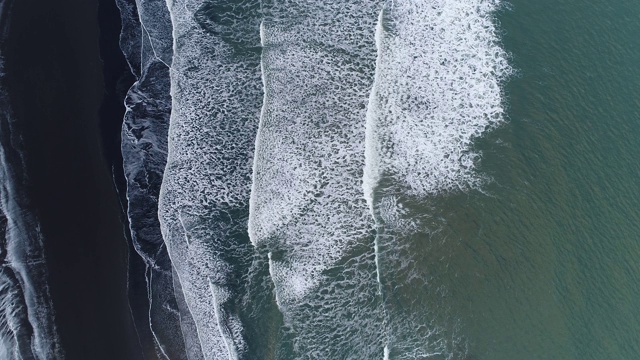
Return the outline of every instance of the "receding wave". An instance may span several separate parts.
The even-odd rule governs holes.
[[[64,354],[54,321],[55,317],[47,281],[48,275],[45,260],[44,238],[40,230],[40,223],[37,217],[32,211],[27,195],[28,181],[25,170],[24,147],[17,120],[14,116],[10,104],[8,90],[4,83],[3,60],[0,55],[0,358],[5,359],[63,359]],[[10,17],[10,6],[5,2],[0,5],[0,46],[5,34],[5,27]]]
[[[16,193],[16,179],[10,175],[11,171],[6,167],[4,151],[0,150],[0,161],[2,161],[0,179],[4,185],[0,194],[0,333],[0,357],[7,359],[62,359],[64,355],[54,321],[54,316],[48,284],[46,283],[47,273],[44,250],[43,238],[39,230],[38,220],[19,204],[24,201],[23,194]]]

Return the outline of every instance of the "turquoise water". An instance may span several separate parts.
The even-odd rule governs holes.
[[[630,1],[588,3],[572,1],[511,1],[510,9],[497,13],[504,47],[511,55],[510,63],[519,72],[505,86],[508,122],[475,143],[483,154],[478,171],[492,178],[479,190],[437,196],[417,204],[411,210],[424,215],[421,232],[395,241],[407,244],[403,250],[389,249],[385,253],[391,267],[401,257],[408,266],[388,281],[388,302],[393,314],[411,314],[418,324],[430,323],[432,328],[440,328],[449,349],[461,348],[453,358],[490,359],[634,359],[640,357],[640,308],[639,291],[640,225],[639,167],[640,84],[640,4]]]

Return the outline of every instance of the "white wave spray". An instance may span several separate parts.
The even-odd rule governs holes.
[[[389,5],[387,23],[379,39],[380,52],[376,72],[376,85],[372,92],[368,115],[366,162],[364,181],[365,194],[369,198],[383,175],[391,176],[402,184],[410,196],[422,197],[444,191],[464,189],[478,185],[480,180],[474,170],[479,154],[473,150],[473,140],[503,122],[504,114],[501,84],[511,72],[506,54],[500,46],[492,16],[500,2],[491,0],[444,0],[412,1],[398,0]]]
[[[500,2],[491,0],[396,0],[388,3],[381,15],[376,35],[378,54],[375,77],[368,104],[363,189],[378,231],[376,238],[376,257],[379,285],[385,302],[384,309],[386,336],[385,358],[410,359],[437,356],[454,359],[464,355],[466,347],[463,340],[445,330],[448,325],[434,322],[434,314],[440,309],[422,309],[413,315],[407,315],[405,310],[394,308],[382,290],[389,287],[383,275],[391,272],[398,280],[409,259],[402,255],[403,240],[415,226],[415,214],[406,203],[418,203],[430,196],[479,186],[483,179],[474,169],[481,155],[472,149],[474,140],[504,121],[503,99],[501,85],[511,72],[506,54],[500,46],[493,17]],[[415,329],[425,329],[420,335]]]
[[[269,251],[269,268],[275,287],[277,302],[292,333],[295,358],[342,358],[346,357],[382,358],[383,350],[378,323],[379,312],[372,238],[373,225],[361,188],[367,95],[371,88],[376,57],[373,32],[380,6],[378,1],[317,1],[263,1],[264,20],[261,28],[264,98],[254,160],[249,231],[253,245]]]
[[[165,0],[119,0],[115,2],[120,10],[122,21],[120,45],[136,81],[129,90],[125,99],[126,112],[123,120],[121,149],[123,157],[124,174],[127,182],[127,205],[130,232],[134,248],[142,260],[144,268],[131,271],[144,271],[145,289],[139,289],[140,285],[129,283],[129,290],[133,297],[147,295],[148,307],[132,307],[137,330],[143,344],[153,344],[155,355],[161,359],[201,359],[200,348],[185,348],[185,341],[181,329],[187,318],[187,314],[180,314],[174,292],[174,282],[171,263],[164,244],[158,219],[157,202],[167,155],[167,136],[171,106],[169,72],[172,56],[172,27]]]

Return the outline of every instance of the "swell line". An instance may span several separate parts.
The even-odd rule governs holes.
[[[381,279],[380,248],[380,231],[381,223],[376,214],[374,207],[374,191],[379,182],[380,176],[378,172],[378,157],[373,140],[376,132],[374,115],[375,99],[375,94],[379,81],[379,75],[378,71],[381,61],[383,26],[383,19],[384,9],[381,9],[378,17],[378,21],[375,31],[375,42],[377,51],[376,64],[376,70],[367,108],[365,131],[365,164],[363,172],[363,193],[368,205],[371,217],[373,219],[376,232],[374,240],[374,257],[378,290],[381,300],[381,307],[383,323],[382,327],[384,334],[384,340],[383,359],[387,360],[389,355],[388,346],[388,315],[385,306],[385,298],[383,286]]]
[[[254,247],[258,247],[258,236],[256,226],[257,196],[257,183],[255,180],[257,176],[258,168],[259,154],[257,154],[257,150],[262,148],[261,132],[264,125],[267,100],[267,91],[265,73],[265,61],[264,57],[265,37],[264,21],[261,21],[260,26],[260,45],[262,49],[260,59],[260,70],[262,85],[263,97],[258,126],[256,131],[255,144],[254,148],[256,152],[253,156],[251,190],[249,202],[249,208],[248,231],[249,237]]]

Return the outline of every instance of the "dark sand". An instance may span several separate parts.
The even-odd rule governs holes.
[[[103,151],[100,129],[111,126],[99,121],[104,94],[103,66],[100,59],[97,0],[19,0],[14,4],[5,55],[8,85],[15,114],[22,126],[27,159],[27,171],[30,181],[30,195],[34,209],[40,220],[44,236],[50,277],[49,281],[58,328],[68,359],[97,360],[141,359],[140,346],[133,326],[127,300],[127,244],[121,210],[109,167],[118,161],[112,159],[113,153]],[[106,144],[106,149],[114,149],[113,144]]]

